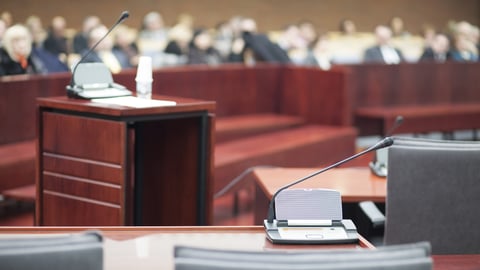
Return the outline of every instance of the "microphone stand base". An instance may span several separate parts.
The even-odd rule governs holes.
[[[264,225],[267,239],[274,244],[343,244],[358,243],[359,239],[356,227],[350,219],[344,219],[337,221],[332,221],[332,226],[292,226],[284,225],[278,226],[279,222],[275,220],[271,223],[264,219]]]

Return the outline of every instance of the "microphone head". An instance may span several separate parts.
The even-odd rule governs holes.
[[[400,115],[396,117],[395,123],[398,125],[402,123],[403,123],[404,118],[402,118],[404,117]]]
[[[129,16],[129,12],[127,11],[123,11],[121,14],[120,19],[119,17],[118,23],[119,23],[128,18]]]
[[[394,140],[390,137],[385,137],[385,138],[378,142],[374,145],[372,146],[368,149],[365,151],[373,151],[384,148],[390,146],[394,143]]]
[[[129,11],[123,11],[121,15],[121,18],[128,18],[129,16]]]
[[[379,149],[391,146],[394,142],[394,141],[391,137],[387,137],[383,139],[383,140],[379,142],[378,147],[377,145],[376,149]]]

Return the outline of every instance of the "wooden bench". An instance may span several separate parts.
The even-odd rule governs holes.
[[[0,146],[0,194],[4,194],[6,191],[20,187],[32,185],[35,183],[35,140],[9,144]]]
[[[250,136],[297,127],[305,123],[304,118],[286,115],[267,113],[263,114],[253,114],[241,115],[218,117],[216,120],[215,137],[216,143],[220,143]]]
[[[222,143],[216,145],[215,150],[215,170],[214,193],[220,192],[229,185],[234,178],[239,175],[248,168],[261,165],[301,167],[309,167],[330,164],[351,155],[355,152],[355,140],[357,133],[355,129],[351,127],[337,127],[314,125],[305,125],[303,126],[257,135]],[[243,182],[235,186],[231,186],[231,190],[235,190],[250,183]]]
[[[12,199],[17,201],[28,202],[34,203],[36,198],[36,185],[34,184],[30,184],[32,185],[28,185],[10,189],[3,192],[3,196],[7,199]]]
[[[403,123],[395,131],[395,133],[417,133],[440,132],[453,132],[459,130],[474,130],[480,128],[480,103],[472,104],[459,104],[417,105],[382,107],[370,107],[358,108],[355,113],[356,117],[356,124],[359,128],[362,135],[380,135],[385,136],[391,129],[397,116],[401,115],[404,119]]]
[[[32,201],[35,194],[31,192],[32,188],[35,183],[35,164],[36,146],[35,142],[36,132],[36,97],[65,95],[65,87],[68,83],[71,75],[68,73],[45,76],[31,75],[8,76],[0,77],[0,187],[0,192],[3,196],[18,195],[21,190],[27,188],[31,191],[16,199]]]
[[[471,129],[478,128],[478,109],[480,102],[480,91],[478,91],[480,83],[480,63],[460,63],[456,62],[436,63],[421,63],[404,63],[397,65],[366,64],[343,66],[350,74],[349,92],[351,96],[351,107],[355,125],[359,130],[359,135],[385,135],[393,123],[396,116],[401,114],[404,118],[404,123],[394,133],[417,133],[440,132],[449,133],[461,129]]]

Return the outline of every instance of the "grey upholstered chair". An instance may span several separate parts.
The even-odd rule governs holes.
[[[395,138],[393,146],[389,147],[388,164],[386,212],[386,219],[384,241],[386,245],[423,241],[429,241],[432,246],[432,254],[453,254],[480,253],[480,142],[430,140],[411,138]]]
[[[344,269],[393,269],[397,270],[404,269],[415,270],[432,269],[432,261],[430,257],[430,245],[426,242],[392,246],[375,249],[328,249],[313,251],[241,251],[206,249],[180,246],[175,248],[175,270],[217,270],[221,269],[230,270],[278,269],[282,270],[307,269],[331,269],[335,270]]]
[[[7,237],[0,237],[0,268],[12,270],[28,270],[32,269],[39,270],[54,270],[58,269],[79,270],[103,270],[103,242],[102,237],[98,232],[89,231],[89,232],[55,236],[12,235]]]

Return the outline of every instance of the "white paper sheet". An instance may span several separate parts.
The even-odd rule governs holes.
[[[159,107],[164,106],[176,106],[176,101],[162,100],[150,99],[146,99],[130,96],[126,96],[124,97],[105,98],[99,99],[92,99],[91,101],[93,102],[107,104],[111,104],[137,108]]]

